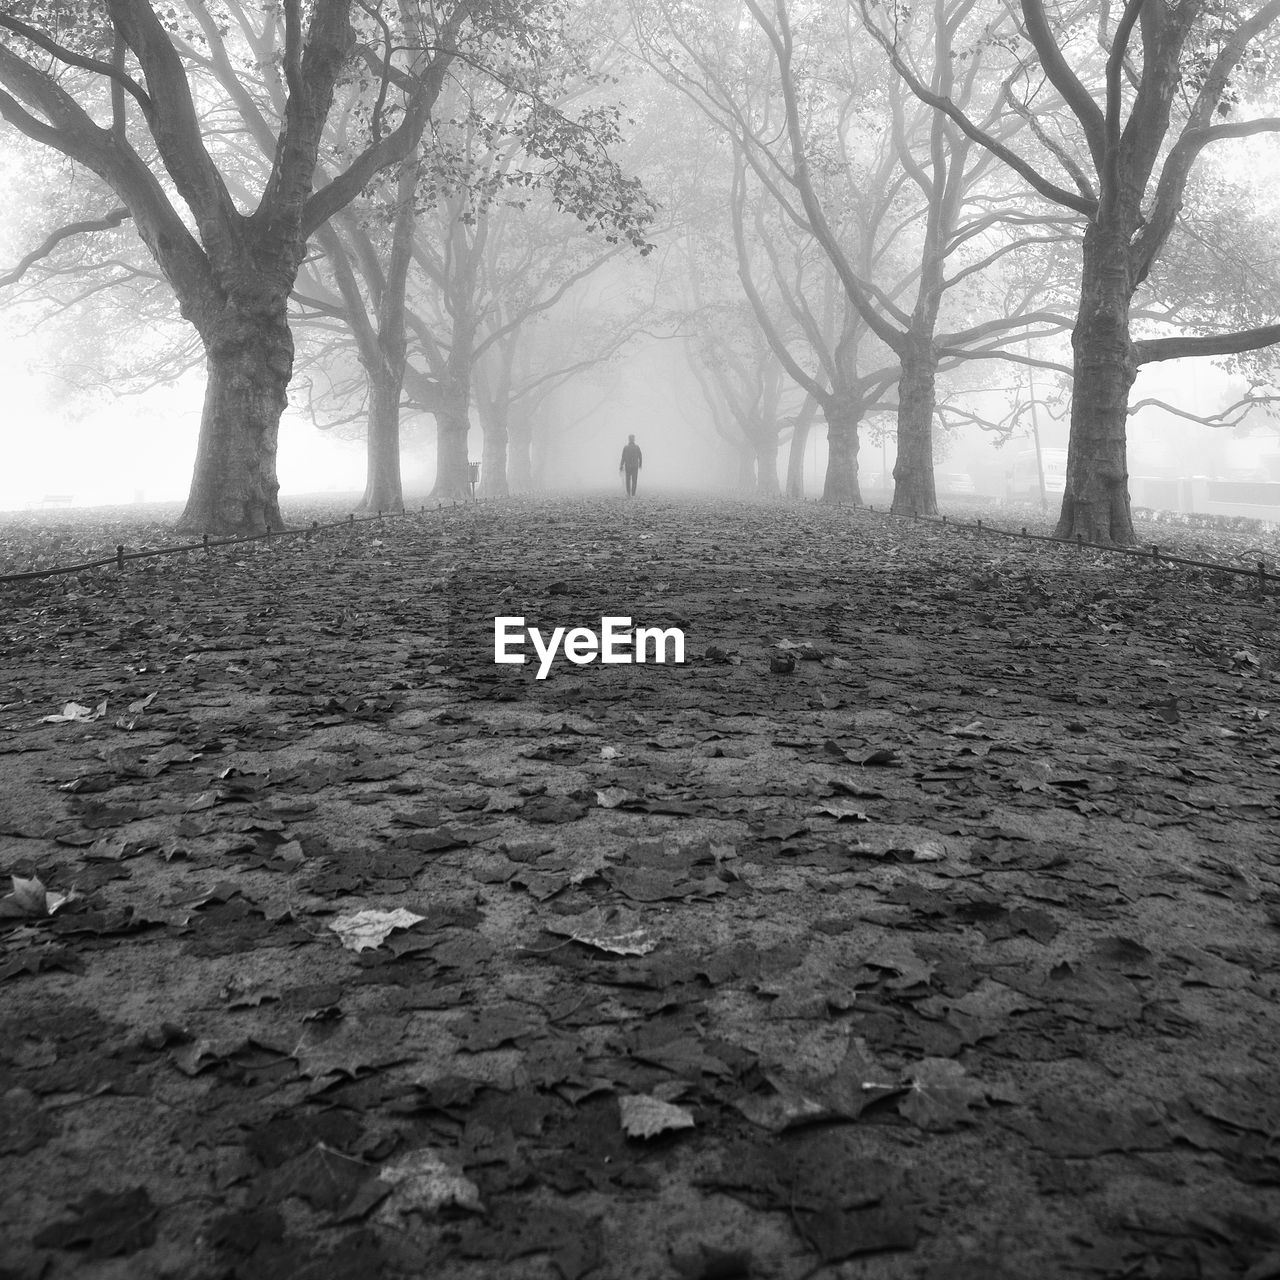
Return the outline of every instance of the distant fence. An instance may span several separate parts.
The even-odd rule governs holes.
[[[1131,504],[1136,507],[1188,514],[1213,515],[1251,519],[1280,524],[1280,481],[1231,481],[1196,477],[1188,479],[1169,479],[1131,476],[1129,482]]]
[[[981,535],[992,535],[1028,542],[1052,543],[1058,546],[1146,560],[1154,565],[1174,565],[1202,569],[1228,575],[1251,578],[1263,594],[1269,586],[1280,586],[1280,574],[1269,568],[1265,558],[1259,558],[1249,567],[1183,557],[1162,552],[1158,544],[1145,547],[1125,547],[1087,542],[1081,533],[1073,541],[1050,535],[1030,533],[1025,525],[1016,531],[992,525],[980,519],[971,522],[956,520],[947,516],[923,516],[918,513],[906,514],[894,513],[869,505],[862,509],[882,516],[933,523],[948,528],[961,529]]]
[[[266,532],[256,535],[215,538],[204,534],[200,541],[159,548],[147,548],[131,551],[126,544],[117,544],[114,554],[79,563],[0,575],[0,583],[20,582],[73,574],[101,567],[114,566],[121,571],[131,561],[202,551],[208,552],[216,548],[282,539],[300,535],[309,542],[312,534],[339,528],[350,528],[356,525],[396,518],[417,517],[428,513],[425,506],[417,512],[378,513],[360,518],[352,514],[342,520],[322,524],[314,522],[306,526]],[[443,510],[443,504],[437,504],[436,511]]]

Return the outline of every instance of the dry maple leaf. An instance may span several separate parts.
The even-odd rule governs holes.
[[[399,1215],[415,1211],[432,1212],[451,1206],[483,1214],[484,1210],[478,1186],[431,1148],[419,1148],[382,1167],[378,1175],[380,1180],[393,1186],[394,1190],[380,1215],[381,1219],[399,1225]]]
[[[667,1132],[695,1127],[693,1114],[686,1109],[648,1095],[628,1095],[619,1099],[622,1128],[629,1137],[647,1139]]]
[[[658,945],[636,921],[635,917],[612,911],[607,913],[596,909],[543,926],[550,932],[612,954],[623,955],[644,955],[654,950]]]
[[[108,700],[103,700],[95,709],[73,702],[64,703],[61,713],[52,714],[41,718],[41,723],[90,722],[97,720],[106,714],[108,704]]]
[[[38,877],[27,878],[11,875],[12,891],[4,900],[5,904],[18,914],[32,916],[43,916],[49,913],[47,889]]]
[[[408,928],[425,918],[405,909],[401,908],[394,911],[381,911],[370,909],[335,918],[328,927],[339,935],[344,947],[357,952],[379,946],[394,930]]]

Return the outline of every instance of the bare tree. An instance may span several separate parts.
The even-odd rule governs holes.
[[[922,81],[864,1],[863,13],[912,91],[1014,170],[1034,193],[1086,219],[1079,301],[1072,337],[1074,378],[1067,480],[1057,536],[1128,545],[1136,540],[1129,513],[1126,431],[1129,392],[1141,363],[1186,356],[1237,353],[1280,341],[1280,323],[1220,334],[1134,339],[1131,330],[1133,296],[1156,265],[1175,226],[1195,164],[1208,147],[1227,140],[1280,130],[1278,117],[1240,117],[1247,62],[1280,18],[1280,0],[1249,6],[1191,1],[1127,0],[1110,26],[1110,5],[1096,24],[1084,21],[1092,11],[1086,6],[1060,8],[1040,0],[1018,0],[1023,31],[1040,70],[1062,97],[1076,134],[1043,139],[1057,169],[1012,150],[982,122],[975,122],[952,95]],[[1084,38],[1096,42],[1101,51],[1081,47]]]
[[[1060,332],[1070,323],[1041,297],[1027,297],[1017,309],[977,322],[956,303],[948,316],[943,305],[948,293],[987,269],[999,270],[1022,246],[1071,234],[1072,218],[1021,210],[991,182],[998,165],[948,120],[940,127],[866,57],[874,47],[842,9],[804,6],[797,26],[788,0],[743,0],[765,50],[751,49],[733,6],[694,16],[676,0],[632,0],[647,58],[735,142],[755,182],[824,254],[870,338],[891,353],[898,379],[898,456],[895,466],[895,510],[928,512],[936,509],[932,472],[932,437],[940,362],[962,358],[994,358],[1003,339]],[[961,36],[972,28],[973,0],[937,0],[915,30],[914,50],[930,81],[966,99],[987,76],[987,58],[1000,45],[991,32],[959,57]],[[857,426],[868,404],[829,380],[821,401],[828,424],[827,500],[857,502]],[[1029,127],[1026,118],[996,110],[986,124],[1009,136]],[[837,367],[842,380],[865,377],[845,356]]]
[[[321,141],[336,86],[357,47],[350,0],[316,0],[305,23],[301,0],[283,0],[281,57],[288,93],[274,139],[270,169],[251,210],[242,211],[215,156],[217,134],[203,125],[193,75],[165,22],[146,0],[106,0],[64,36],[55,21],[40,26],[0,13],[0,115],[8,124],[97,173],[125,208],[205,347],[207,382],[195,471],[181,528],[228,533],[282,527],[277,498],[276,439],[294,359],[287,304],[309,237],[357,194],[375,174],[413,151],[449,63],[458,29],[471,15],[470,0],[451,6],[438,29],[401,32],[400,41],[412,44],[414,75],[394,129],[360,147],[336,176],[315,188]],[[104,95],[110,99],[110,125],[100,127],[92,111]]]

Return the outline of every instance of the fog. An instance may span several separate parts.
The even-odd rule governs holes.
[[[44,350],[36,335],[9,332],[2,363],[7,409],[0,423],[0,510],[29,510],[55,494],[79,506],[182,501],[191,487],[204,379],[198,370],[169,386],[120,397],[107,388],[69,414],[61,405],[56,350]],[[643,480],[646,491],[742,493],[723,442],[717,438],[708,409],[677,345],[655,342],[619,364],[607,386],[568,387],[556,407],[569,425],[545,459],[557,492],[621,490],[619,455],[630,433],[644,450]],[[1280,433],[1263,421],[1246,435],[1150,410],[1138,415],[1129,433],[1131,471],[1137,475],[1237,477],[1267,472],[1280,448]],[[282,416],[278,465],[282,498],[330,494],[349,499],[362,489],[366,446],[355,430],[323,431],[296,410]],[[1238,398],[1241,380],[1206,362],[1188,359],[1141,373],[1134,396],[1164,400],[1206,415]],[[972,427],[940,435],[934,452],[937,472],[970,475],[979,494],[1002,497],[1000,478],[1011,454],[1029,443],[1024,435],[999,449],[988,433]],[[436,480],[433,423],[425,416],[406,424],[403,470],[407,500],[426,500]],[[895,443],[891,420],[877,438],[863,440],[860,459],[863,489],[882,498],[892,484]],[[806,495],[819,496],[827,460],[825,440],[816,430],[809,435],[803,472]],[[1042,433],[1044,448],[1066,448],[1066,424],[1049,422]],[[471,455],[480,456],[480,430],[472,431]],[[785,480],[785,445],[778,466],[780,484]]]
[[[449,64],[415,141],[309,225],[306,203],[292,210],[306,230],[295,246],[263,239],[247,213],[280,196],[267,183],[279,118],[240,91],[287,96],[278,68],[216,69],[175,29],[199,137],[155,138],[128,103],[111,105],[91,67],[63,77],[85,120],[115,119],[165,192],[160,215],[106,153],[86,167],[72,146],[15,119],[5,129],[4,179],[20,195],[0,226],[2,508],[188,501],[184,524],[211,528],[243,498],[247,529],[279,520],[266,477],[274,466],[281,498],[327,494],[368,509],[467,498],[478,475],[479,495],[621,491],[620,452],[631,434],[643,450],[640,490],[893,503],[896,510],[932,512],[936,501],[1025,498],[1027,458],[1069,474],[1061,532],[1126,540],[1099,512],[1107,485],[1126,484],[1135,504],[1172,492],[1143,484],[1204,477],[1239,483],[1280,483],[1276,401],[1277,139],[1264,118],[1277,96],[1272,79],[1240,80],[1217,114],[1230,120],[1172,197],[1136,154],[1121,159],[1140,202],[1120,212],[1091,156],[1091,117],[1074,95],[1032,88],[1045,49],[1011,26],[1001,42],[983,37],[1010,21],[1006,5],[957,6],[939,42],[928,18],[902,15],[893,31],[845,4],[767,11],[725,0],[695,13],[657,1],[575,6],[527,46],[495,38]],[[370,109],[417,110],[390,78],[373,108],[370,85],[339,79],[321,153],[361,155]],[[1092,44],[1068,23],[1053,35],[1084,93],[1104,99],[1105,18]],[[1082,246],[1103,232],[1124,238],[1134,259],[1121,297],[1081,310],[1080,297],[1111,286]],[[265,8],[251,27],[201,34],[231,54],[284,37]],[[172,176],[197,163],[216,167],[235,204],[206,205]],[[295,250],[301,264],[269,300],[243,263],[284,264]],[[427,16],[411,7],[395,58],[434,47]],[[220,311],[265,327],[227,347],[210,318]],[[1183,107],[1150,152],[1167,158],[1192,119]],[[526,101],[503,90],[519,57],[538,88]],[[212,351],[257,349],[255,369],[220,367]],[[170,246],[185,237],[210,275],[202,285]],[[394,31],[358,20],[354,32],[370,52]],[[1111,106],[1132,111],[1144,87],[1137,71]],[[224,407],[202,419],[207,377]],[[1124,315],[1123,332],[1093,322],[1109,308]],[[288,339],[260,318],[274,308],[288,320]],[[322,165],[297,188],[308,192],[330,178]],[[929,95],[950,84],[947,116]]]

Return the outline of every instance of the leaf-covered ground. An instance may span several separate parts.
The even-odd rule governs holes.
[[[1245,580],[807,505],[688,502],[643,498],[474,507],[40,583],[0,587],[0,871],[13,891],[0,906],[0,1276],[215,1277],[326,1280],[403,1274],[468,1280],[867,1277],[1280,1277],[1280,872],[1275,601]],[[520,615],[545,630],[617,615],[686,631],[685,665],[504,667],[492,663],[494,615]],[[27,539],[53,558],[93,537],[70,523]],[[13,568],[25,527],[1,530]]]

